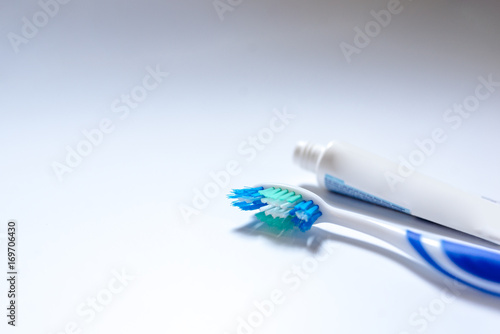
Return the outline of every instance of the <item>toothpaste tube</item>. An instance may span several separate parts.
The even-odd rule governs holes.
[[[422,174],[408,166],[401,165],[346,143],[338,142],[331,142],[325,147],[304,142],[298,142],[294,152],[294,162],[305,169],[316,173],[320,185],[332,191],[422,218],[478,237],[500,245],[500,204],[493,200],[463,191],[445,183]]]

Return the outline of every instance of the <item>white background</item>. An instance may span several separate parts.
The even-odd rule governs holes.
[[[396,161],[416,149],[415,141],[427,138],[436,127],[444,129],[448,137],[418,170],[476,193],[500,199],[499,158],[500,91],[494,92],[455,130],[442,118],[447,109],[473,95],[480,76],[500,81],[500,8],[495,1],[451,1],[401,0],[401,12],[348,61],[340,49],[342,41],[354,46],[355,29],[375,20],[369,11],[387,9],[387,1],[322,1],[244,0],[219,16],[211,0],[169,1],[74,1],[51,8],[54,14],[22,43],[14,47],[11,33],[22,37],[25,16],[31,23],[42,9],[37,1],[5,2],[1,4],[1,80],[0,247],[5,255],[6,222],[12,218],[18,221],[18,327],[11,329],[2,310],[1,333],[237,333],[239,317],[246,319],[257,311],[254,303],[269,298],[274,290],[282,291],[284,300],[253,332],[258,333],[497,333],[500,300],[465,288],[454,288],[450,281],[415,269],[398,257],[362,241],[315,228],[308,235],[296,234],[279,238],[256,226],[250,215],[231,208],[225,194],[231,189],[268,181],[315,186],[315,176],[292,165],[291,154],[298,139],[325,144],[334,139],[346,141]],[[210,172],[221,171],[234,159],[242,169],[200,212],[184,220],[179,208],[191,205],[195,192],[211,181]],[[82,132],[97,128],[103,119],[109,119],[114,127],[71,172],[58,177],[53,164],[66,164],[67,153],[86,140]],[[170,73],[126,118],[111,105],[141,84],[148,67]],[[239,146],[268,127],[276,109],[295,116],[255,157],[237,152]],[[428,223],[326,194],[341,205],[423,229],[435,229]],[[294,289],[283,277],[321,253],[321,244],[332,252]],[[88,304],[94,297],[106,302],[91,318]],[[123,271],[131,278],[120,290],[114,273]],[[7,284],[0,281],[0,305],[6,305]],[[110,294],[109,283],[120,291]]]

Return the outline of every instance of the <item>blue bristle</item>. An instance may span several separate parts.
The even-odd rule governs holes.
[[[233,189],[231,193],[227,197],[231,199],[237,199],[231,203],[232,205],[237,207],[242,210],[249,211],[256,210],[266,205],[265,203],[262,203],[260,199],[264,197],[257,192],[264,189],[263,187],[258,187],[256,188]]]
[[[318,211],[310,217],[309,220],[312,220],[314,223],[322,214],[322,212],[320,211]]]
[[[292,215],[296,213],[298,211],[303,211],[307,210],[311,205],[312,207],[313,201],[302,201],[294,207],[294,209],[289,213]]]
[[[309,217],[313,215],[319,208],[316,204],[315,206],[313,206],[305,211],[305,215],[306,213]]]
[[[256,200],[252,202],[240,201],[235,201],[231,204],[234,204],[232,205],[238,207],[242,210],[249,211],[256,210],[266,205],[267,204],[263,203],[259,200]]]
[[[228,198],[233,199],[258,199],[263,198],[263,196],[259,194],[259,191],[265,189],[262,187],[259,187],[255,188],[235,189],[232,190],[232,193],[227,196]]]
[[[299,226],[298,225],[300,231],[305,232],[311,229],[312,225],[312,223],[303,221]]]
[[[314,205],[313,201],[303,201],[298,204],[291,210],[289,214],[293,216],[292,222],[303,232],[304,232],[310,229],[315,221],[323,214],[319,210],[319,206]],[[299,212],[304,214],[307,216],[307,220],[300,219],[295,215]]]
[[[311,200],[306,202],[305,202],[304,206],[304,210],[310,209],[309,208],[313,205],[314,205],[313,201]]]
[[[295,226],[299,226],[302,222],[302,220],[295,216],[292,218],[292,222]]]
[[[312,225],[313,225],[313,221],[308,221],[302,220],[296,217],[295,216],[292,220],[292,223],[299,228],[300,231],[305,232],[311,229]]]

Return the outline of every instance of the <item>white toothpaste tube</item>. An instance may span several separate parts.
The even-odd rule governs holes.
[[[334,192],[352,197],[419,217],[484,239],[500,245],[500,204],[490,199],[465,192],[445,183],[422,174],[409,166],[404,166],[346,143],[338,142],[331,142],[325,147],[304,142],[298,142],[294,152],[294,162],[305,169],[316,173],[320,185]]]

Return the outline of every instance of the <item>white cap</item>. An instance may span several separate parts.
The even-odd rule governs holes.
[[[325,148],[321,145],[301,141],[297,143],[294,151],[293,158],[294,163],[298,165],[304,169],[309,171],[316,172],[316,168],[325,150]]]

